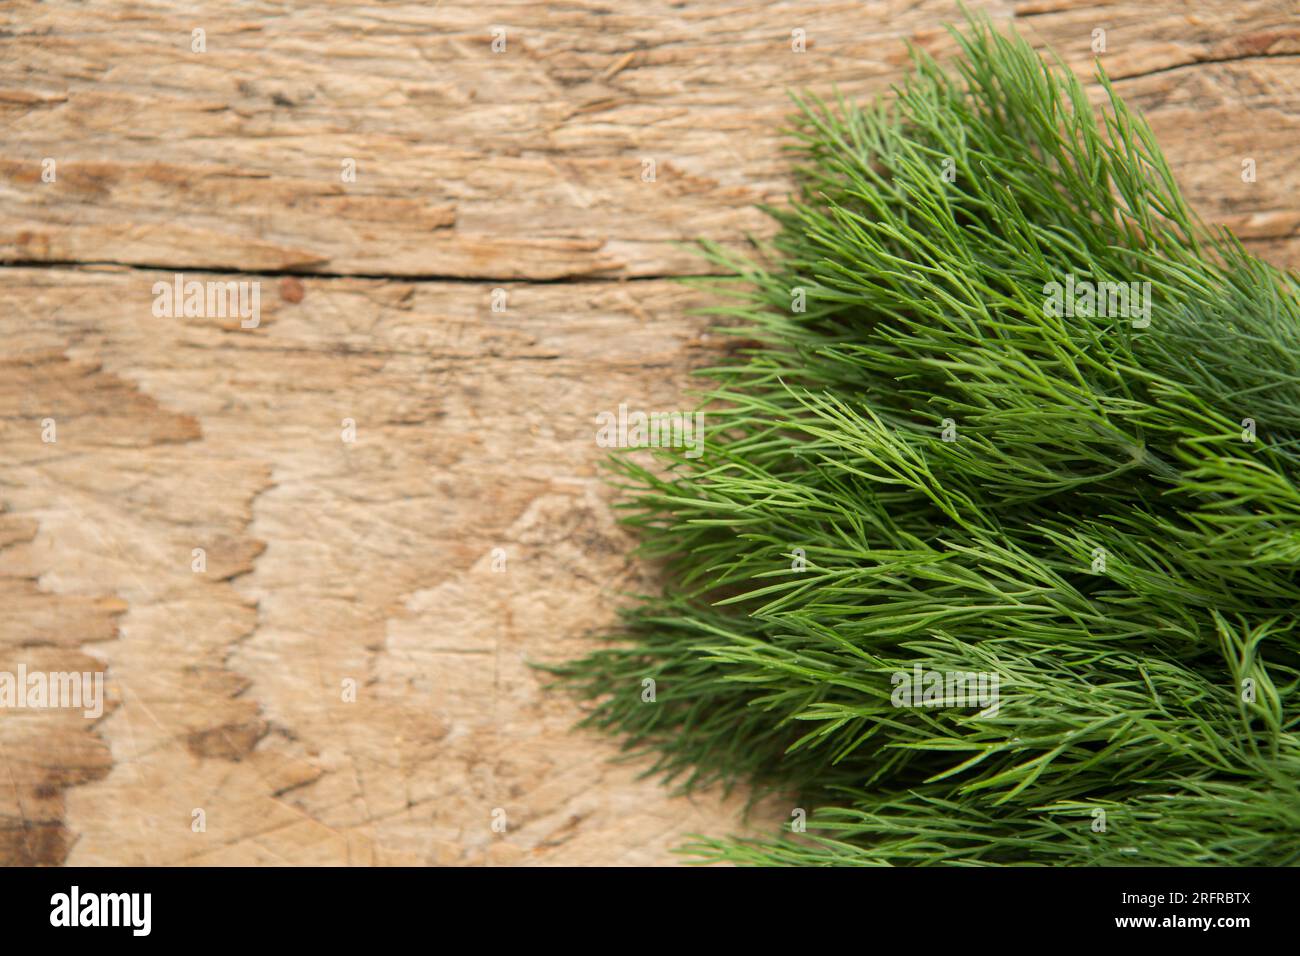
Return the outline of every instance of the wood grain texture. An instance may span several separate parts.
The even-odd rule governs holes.
[[[680,243],[702,236],[733,244],[771,230],[754,203],[781,200],[789,184],[778,131],[792,87],[862,97],[885,92],[906,64],[905,40],[944,56],[955,2],[349,4],[212,3],[200,17],[173,3],[9,3],[0,13],[0,591],[0,670],[106,670],[108,705],[98,720],[65,710],[0,711],[0,863],[299,864],[665,863],[685,833],[738,831],[740,798],[678,798],[637,775],[645,763],[610,764],[616,745],[570,729],[581,708],[547,692],[529,661],[554,661],[590,648],[627,593],[655,583],[613,518],[593,434],[599,410],[686,408],[689,372],[719,357],[698,293],[669,279],[705,269]],[[1291,0],[1098,2],[975,3],[1088,72],[1093,30],[1106,29],[1104,64],[1129,102],[1145,110],[1193,206],[1279,265],[1300,265],[1295,146],[1300,137],[1300,22]],[[260,282],[262,320],[154,317],[152,287],[179,272],[191,279]],[[767,831],[790,814],[778,800],[750,822]],[[1244,158],[1256,160],[1257,181],[1241,181]],[[806,30],[806,52],[790,49],[793,29]],[[205,30],[206,52],[191,52],[193,29]],[[343,161],[356,161],[356,182],[340,181]],[[42,441],[43,420],[57,422],[57,442]],[[341,440],[343,419],[356,421],[356,442]],[[505,28],[505,51],[492,52],[493,28]],[[205,550],[206,571],[192,571],[193,549]]]

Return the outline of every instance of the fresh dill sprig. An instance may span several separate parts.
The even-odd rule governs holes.
[[[688,848],[705,859],[750,864],[866,865],[1181,864],[1275,865],[1300,863],[1300,748],[1295,701],[1300,674],[1300,322],[1295,277],[1254,260],[1228,233],[1207,229],[1189,210],[1149,129],[1100,77],[1109,101],[1096,112],[1070,71],[1045,63],[1028,43],[976,19],[959,39],[964,55],[951,75],[922,53],[891,99],[865,107],[800,98],[794,145],[798,190],[788,206],[771,210],[780,234],[747,261],[710,246],[707,254],[735,279],[720,285],[727,333],[742,337],[734,361],[707,371],[709,435],[701,458],[674,457],[655,468],[621,456],[624,520],[642,534],[644,555],[667,563],[665,593],[641,599],[607,647],[555,670],[569,689],[596,701],[587,723],[621,736],[630,752],[654,754],[653,771],[690,787],[719,783],[792,794],[809,812],[806,833],[762,840],[707,839]],[[996,708],[897,706],[896,675],[923,672],[997,674]],[[1051,296],[1072,281],[1132,291],[1126,311]]]

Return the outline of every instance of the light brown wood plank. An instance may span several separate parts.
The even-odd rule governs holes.
[[[723,354],[697,309],[708,297],[664,278],[706,269],[679,241],[770,233],[754,203],[781,200],[790,184],[777,127],[790,108],[786,88],[873,95],[900,77],[908,39],[943,57],[953,49],[940,24],[958,16],[949,0],[763,3],[220,4],[198,21],[178,4],[8,4],[0,14],[0,599],[0,669],[106,670],[105,716],[50,711],[0,712],[0,863],[664,863],[684,833],[738,830],[739,799],[675,798],[629,766],[609,764],[615,744],[570,729],[581,708],[545,691],[529,660],[559,660],[591,647],[626,592],[654,586],[654,570],[634,561],[599,477],[594,415],[623,403],[649,410],[689,408],[690,372]],[[1281,265],[1300,264],[1300,174],[1291,167],[1300,109],[1300,28],[1290,1],[1007,2],[977,4],[1087,72],[1093,29],[1107,29],[1105,65],[1130,103],[1145,110],[1193,206]],[[192,279],[260,282],[262,322],[153,316],[153,283]],[[752,824],[770,832],[793,809],[775,801]],[[207,30],[207,53],[190,52],[192,28]],[[491,52],[492,27],[506,27],[506,52]],[[357,183],[340,182],[340,163],[357,160]],[[1256,159],[1257,182],[1241,182],[1243,158]],[[43,158],[57,160],[56,182],[41,181]],[[341,441],[342,419],[356,420],[356,443]],[[206,550],[207,571],[191,571],[193,548]],[[807,30],[806,52],[791,51],[794,28]],[[206,811],[207,832],[192,832],[193,809]],[[356,703],[342,701],[343,680],[358,682]],[[642,182],[642,159],[656,160],[655,182]],[[45,418],[57,422],[57,442],[41,440]],[[493,548],[505,549],[506,571],[493,572]],[[508,830],[492,831],[493,810],[505,810]]]

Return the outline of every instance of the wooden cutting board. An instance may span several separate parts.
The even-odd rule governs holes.
[[[686,408],[689,373],[723,354],[697,310],[708,296],[671,280],[706,269],[681,243],[708,237],[730,246],[772,230],[753,205],[782,199],[790,181],[778,131],[792,88],[862,97],[886,92],[906,64],[905,40],[943,56],[954,48],[939,25],[958,17],[955,2],[619,2],[210,4],[223,12],[198,18],[176,3],[13,3],[0,10],[0,660],[0,670],[106,671],[107,711],[98,721],[68,710],[0,710],[0,864],[664,864],[685,834],[737,832],[742,798],[678,798],[638,774],[647,764],[614,765],[615,743],[570,729],[582,708],[547,692],[529,661],[556,661],[590,648],[628,592],[654,586],[653,572],[633,561],[600,478],[595,415],[624,403],[651,411]],[[1194,207],[1279,265],[1299,265],[1300,18],[1292,0],[1006,1],[976,4],[1088,72],[1097,30],[1105,30],[1103,62],[1129,103],[1145,111]],[[257,327],[234,315],[155,313],[157,283],[257,282]],[[752,827],[771,832],[793,809],[776,800],[755,812]]]

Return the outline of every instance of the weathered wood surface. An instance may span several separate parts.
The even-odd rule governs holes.
[[[608,764],[614,744],[569,730],[581,709],[544,691],[528,660],[556,660],[588,648],[625,593],[654,579],[627,555],[632,542],[614,523],[599,475],[594,416],[625,401],[637,408],[684,408],[688,372],[718,355],[695,293],[666,278],[703,269],[678,243],[702,235],[730,243],[770,228],[752,205],[781,198],[788,184],[778,133],[789,87],[874,95],[899,77],[908,39],[941,55],[952,48],[939,25],[958,16],[949,0],[824,3],[213,4],[201,17],[169,4],[7,4],[0,18],[0,508],[0,670],[106,670],[109,708],[99,721],[66,710],[0,711],[0,863],[661,863],[685,833],[737,830],[739,800],[674,798],[631,766]],[[1103,61],[1124,95],[1147,113],[1195,207],[1277,263],[1299,266],[1300,21],[1294,2],[1058,2],[982,4],[1086,71],[1094,28],[1108,31]],[[181,270],[190,278],[260,281],[262,320],[154,317],[152,286]],[[206,30],[206,52],[191,53],[192,29]],[[1242,159],[1256,160],[1257,182],[1241,181]],[[191,571],[192,549],[206,550],[207,571]],[[491,51],[492,28],[505,27],[506,50]],[[356,420],[356,442],[341,441],[342,419]],[[806,30],[806,52],[790,49],[793,29]],[[41,441],[45,418],[57,422],[57,442]],[[359,683],[356,703],[341,699],[345,679]],[[494,289],[506,290],[507,311],[491,311]],[[42,181],[43,159],[56,160],[55,182]],[[347,159],[356,161],[356,183],[339,179]],[[206,832],[192,831],[193,810],[205,810]]]

